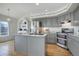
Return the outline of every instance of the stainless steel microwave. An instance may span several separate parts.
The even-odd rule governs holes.
[[[74,33],[74,28],[62,28],[62,33]]]

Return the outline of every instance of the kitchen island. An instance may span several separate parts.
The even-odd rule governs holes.
[[[46,34],[40,35],[29,35],[25,34],[27,35],[23,34],[17,34],[15,37],[15,48],[16,52],[18,52],[28,56],[45,56],[45,50],[46,52],[45,47],[46,49],[45,44],[47,34],[46,36]]]

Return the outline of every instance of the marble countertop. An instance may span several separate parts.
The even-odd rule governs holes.
[[[79,34],[69,34],[69,35],[77,37],[79,37]]]
[[[79,35],[75,34],[69,34],[68,37],[72,38],[74,40],[79,41]]]
[[[17,35],[22,36],[33,36],[40,37],[44,37],[48,35],[46,34],[41,34],[43,35],[39,34],[16,34],[17,37]]]

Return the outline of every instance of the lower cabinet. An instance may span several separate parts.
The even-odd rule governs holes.
[[[71,35],[68,37],[68,47],[71,52],[73,56],[79,56],[79,38],[75,36]]]
[[[57,43],[57,41],[56,34],[54,33],[49,33],[46,40],[46,43]]]
[[[28,44],[29,45],[28,48],[28,55],[33,56],[44,56],[45,54],[45,38],[43,37],[38,37],[40,38],[36,37],[29,37]]]
[[[31,35],[27,36],[22,36],[24,35],[20,36],[22,35],[17,35],[15,38],[15,48],[16,52],[22,53],[23,54],[27,56],[45,56],[45,50],[46,52],[45,47],[45,41],[46,37],[44,36],[29,36]]]
[[[23,55],[27,55],[28,53],[28,39],[27,41],[28,37],[27,38],[24,36],[16,36],[15,39],[15,49],[17,53],[22,53]]]

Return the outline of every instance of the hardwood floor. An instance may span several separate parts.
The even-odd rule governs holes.
[[[3,42],[5,43],[0,43],[0,56],[25,56],[23,54],[19,53],[17,53],[14,49],[14,41],[12,40],[13,41]],[[65,49],[64,49],[60,47],[55,44],[46,44],[47,48],[46,50],[46,54],[49,56],[71,56],[71,53]]]
[[[14,40],[11,40],[11,41],[0,43],[0,56],[23,56],[23,54],[15,52],[14,45]]]
[[[12,55],[13,52],[14,54],[14,41],[7,41],[9,42],[0,43],[0,56],[5,56]]]
[[[71,56],[72,54],[67,50],[58,46],[59,45],[53,44],[47,44],[47,46],[46,44],[47,48],[46,52],[47,50],[47,55],[50,56]]]

